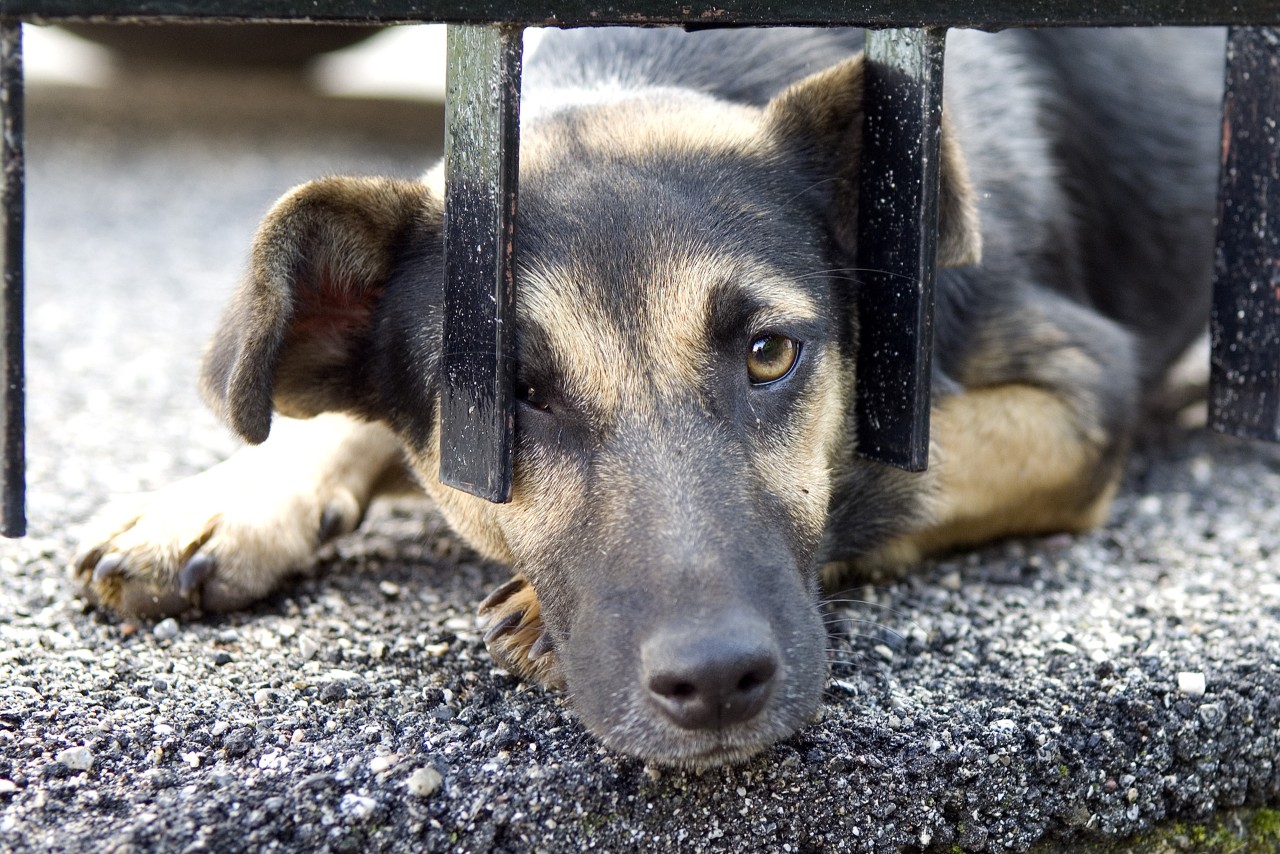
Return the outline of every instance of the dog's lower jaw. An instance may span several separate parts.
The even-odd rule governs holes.
[[[814,687],[795,691],[793,696],[784,697],[749,721],[722,728],[691,730],[663,722],[655,710],[645,708],[643,699],[630,702],[625,714],[601,727],[585,716],[580,705],[570,698],[571,705],[596,737],[609,748],[658,768],[699,771],[722,766],[740,765],[759,755],[777,742],[793,734],[814,718],[819,705],[823,680],[818,678]]]

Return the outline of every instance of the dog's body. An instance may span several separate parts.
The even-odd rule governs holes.
[[[355,527],[372,496],[405,482],[406,467],[472,545],[519,573],[483,605],[491,650],[514,670],[565,688],[586,725],[614,747],[665,764],[705,765],[742,758],[798,728],[816,709],[825,671],[818,568],[835,561],[878,567],[1001,536],[1084,530],[1104,520],[1139,401],[1206,318],[1222,36],[1208,31],[951,33],[948,50],[931,469],[917,476],[861,460],[854,454],[852,400],[857,331],[853,235],[860,128],[861,32],[830,30],[712,31],[594,30],[550,33],[526,70],[518,239],[518,437],[514,501],[494,506],[439,484],[436,397],[442,290],[440,183],[334,178],[297,188],[278,203],[259,230],[249,275],[208,352],[204,387],[216,407],[255,446],[136,507],[109,512],[76,567],[93,598],[119,610],[148,613],[243,606],[311,562],[321,541]]]

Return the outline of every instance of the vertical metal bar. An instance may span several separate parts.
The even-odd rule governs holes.
[[[1210,425],[1216,430],[1242,436],[1280,441],[1280,129],[1280,28],[1235,27],[1229,31],[1223,115],[1222,150],[1214,290],[1211,323]]]
[[[912,471],[924,471],[928,464],[934,290],[945,29],[899,29],[867,33],[858,230],[859,310],[859,353],[857,373],[857,446],[862,456]]]
[[[23,318],[24,274],[24,113],[21,23],[14,19],[0,19],[0,115],[2,187],[0,191],[0,267],[3,271],[3,295],[0,310],[0,401],[0,500],[0,533],[11,538],[26,534],[25,497],[25,399]]]
[[[441,481],[496,503],[511,499],[514,416],[510,365],[514,320],[514,228],[518,167],[518,123],[523,29],[513,26],[456,26],[449,26],[447,55],[445,267],[446,277],[441,400]]]

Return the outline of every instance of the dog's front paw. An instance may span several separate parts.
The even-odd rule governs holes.
[[[563,680],[553,642],[542,623],[540,604],[533,588],[522,575],[517,575],[488,596],[479,606],[478,621],[484,632],[484,640],[493,657],[500,665],[524,678],[537,682],[549,688],[563,688]]]
[[[123,614],[153,616],[173,614],[195,607],[214,612],[241,608],[270,593],[283,578],[311,567],[319,544],[356,526],[364,509],[354,495],[342,488],[315,489],[248,469],[233,459],[225,464],[151,494],[111,505],[86,528],[71,571],[90,600]]]

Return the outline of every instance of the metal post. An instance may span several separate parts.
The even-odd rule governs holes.
[[[26,534],[25,497],[25,458],[23,314],[24,157],[23,150],[24,116],[21,24],[16,19],[0,19],[0,130],[3,136],[0,162],[3,173],[0,191],[0,267],[3,271],[3,292],[0,321],[0,411],[0,499],[2,506],[0,533],[10,538]]]
[[[514,416],[510,365],[514,328],[514,228],[518,167],[518,136],[522,30],[519,26],[449,26],[446,119],[446,277],[441,396],[441,481],[496,503],[511,499]]]
[[[911,471],[924,471],[928,465],[934,290],[945,29],[902,29],[867,32],[858,232],[859,310],[859,351],[857,381],[858,450],[863,456]]]
[[[1223,116],[1222,155],[1211,335],[1212,345],[1209,423],[1216,430],[1253,438],[1280,440],[1280,129],[1280,29],[1239,27],[1229,30]]]

